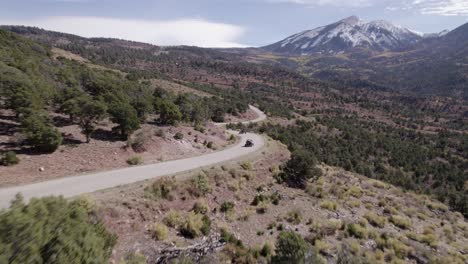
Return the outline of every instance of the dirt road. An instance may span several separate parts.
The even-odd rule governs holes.
[[[89,174],[81,176],[70,177],[21,186],[9,187],[0,189],[0,208],[6,208],[17,193],[21,193],[27,201],[33,197],[41,197],[53,195],[62,195],[65,197],[71,197],[100,190],[145,180],[187,171],[236,159],[261,149],[265,143],[263,137],[256,134],[248,133],[239,135],[241,139],[239,143],[234,146],[224,150],[200,156],[148,165],[133,167]],[[249,122],[258,122],[264,120],[266,117],[263,112],[254,107],[252,109],[260,114],[258,118]],[[254,143],[254,147],[243,147],[247,139],[251,139]],[[237,134],[237,132],[231,131],[233,133]]]

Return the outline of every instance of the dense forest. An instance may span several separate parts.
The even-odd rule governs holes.
[[[302,167],[312,166],[318,162],[323,162],[329,165],[338,167],[399,186],[405,189],[433,195],[442,202],[446,202],[454,209],[468,216],[468,195],[465,184],[468,179],[467,171],[468,135],[455,133],[444,132],[437,135],[425,134],[406,129],[399,129],[374,122],[363,121],[351,115],[334,117],[332,116],[318,117],[313,122],[297,120],[295,124],[287,126],[268,124],[255,128],[284,143],[288,146],[294,157],[307,158],[306,162],[294,164],[296,171]]]

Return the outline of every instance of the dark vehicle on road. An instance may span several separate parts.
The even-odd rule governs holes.
[[[249,139],[248,139],[245,144],[244,147],[253,147],[254,145],[253,140]]]

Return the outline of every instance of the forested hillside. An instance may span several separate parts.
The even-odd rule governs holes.
[[[288,126],[274,125],[268,125],[257,128],[273,137],[288,145],[294,157],[313,161],[296,164],[294,170],[300,170],[299,166],[309,166],[317,162],[339,167],[376,179],[384,181],[409,190],[433,195],[443,202],[447,203],[454,209],[468,216],[468,198],[465,184],[467,177],[468,134],[455,134],[446,132],[435,135],[419,133],[404,129],[397,129],[390,126],[366,121],[362,121],[354,116],[339,116],[337,117],[317,117],[315,122],[298,121],[293,125]]]
[[[146,121],[147,115],[158,113],[160,124],[173,124],[179,121],[183,121],[198,124],[206,120],[222,121],[226,113],[237,114],[247,109],[247,102],[240,97],[209,98],[201,99],[194,95],[183,95],[177,96],[158,88],[151,87],[149,81],[138,80],[131,74],[93,67],[60,57],[52,60],[50,47],[44,44],[40,44],[6,31],[0,30],[1,38],[0,91],[3,107],[14,111],[26,136],[25,142],[35,150],[47,152],[54,152],[62,142],[62,137],[55,128],[49,115],[50,110],[68,115],[70,122],[77,122],[86,136],[88,141],[98,122],[107,117],[118,126],[114,127],[124,141]]]

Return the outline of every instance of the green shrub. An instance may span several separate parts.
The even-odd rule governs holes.
[[[300,235],[295,233],[291,231],[282,231],[279,235],[275,246],[276,250],[276,255],[272,258],[272,263],[304,263],[305,257],[309,249],[309,247],[307,243]]]
[[[272,204],[277,205],[279,205],[279,203],[281,199],[281,195],[277,192],[273,192],[270,196],[270,201],[271,199]]]
[[[391,215],[389,221],[392,223],[396,226],[403,229],[407,229],[411,228],[412,224],[411,225],[411,220],[405,217],[404,217],[397,215]]]
[[[357,208],[361,206],[361,201],[356,199],[349,199],[346,201],[346,205],[347,205],[352,208]]]
[[[364,217],[371,225],[382,228],[385,226],[386,222],[386,218],[381,216],[378,216],[377,214],[370,212],[368,212],[368,213],[364,215]]]
[[[347,231],[348,235],[353,236],[360,239],[363,239],[367,237],[367,232],[366,228],[358,224],[351,223],[353,224],[348,224],[347,229]]]
[[[234,210],[235,204],[233,202],[229,201],[226,201],[221,204],[220,211],[225,213],[232,212]]]
[[[143,164],[143,160],[141,156],[132,156],[131,158],[127,159],[127,164],[132,165],[132,166],[139,165]]]
[[[202,219],[203,223],[201,230],[202,234],[205,235],[209,235],[211,228],[211,220],[207,215],[203,215]]]
[[[430,228],[425,228],[423,232],[423,234],[418,234],[412,233],[412,232],[407,234],[407,237],[411,239],[428,245],[434,248],[437,248],[438,244],[437,241],[438,239],[434,232],[434,230]]]
[[[184,136],[181,132],[177,132],[174,136],[174,139],[178,140],[182,140],[184,137]]]
[[[182,223],[181,216],[179,212],[171,209],[168,213],[164,218],[164,223],[168,226],[174,228],[178,226]]]
[[[380,181],[374,180],[371,181],[373,186],[380,189],[384,189],[387,188],[387,185],[384,183]]]
[[[193,211],[196,213],[201,214],[205,214],[209,211],[209,207],[207,201],[203,199],[199,199],[194,205],[193,207]]]
[[[228,243],[226,244],[231,244],[235,245],[239,247],[243,247],[243,245],[242,241],[236,238],[234,234],[231,233],[224,228],[221,228],[220,232],[221,234],[221,241]]]
[[[289,223],[291,223],[295,225],[299,225],[301,223],[302,219],[302,214],[300,210],[299,209],[295,209],[291,211],[290,211],[287,216],[286,219]]]
[[[160,241],[166,240],[169,232],[169,231],[167,227],[163,224],[159,223],[155,223],[151,225],[150,229],[150,233],[153,239]]]
[[[363,194],[362,189],[359,187],[355,186],[351,186],[347,192],[350,195],[356,198],[361,198]]]
[[[398,210],[391,206],[386,206],[383,211],[385,214],[389,214],[394,215],[398,214]]]
[[[153,198],[160,199],[172,200],[174,198],[172,194],[172,191],[176,188],[176,184],[175,179],[167,177],[163,177],[155,181],[149,186],[145,189]]]
[[[337,206],[336,202],[334,202],[329,200],[325,200],[320,203],[320,207],[331,211],[336,211],[337,207]]]
[[[267,242],[263,245],[263,246],[260,251],[260,255],[267,258],[271,257],[273,253],[273,245],[271,243]]]
[[[245,170],[252,170],[253,168],[253,166],[251,162],[250,161],[246,161],[246,162],[241,163],[241,168]]]
[[[257,194],[254,198],[254,199],[251,204],[253,206],[257,206],[262,202],[264,202],[268,200],[268,197],[262,194]]]
[[[17,196],[11,205],[10,209],[0,212],[0,243],[1,247],[0,258],[0,263],[108,263],[114,245],[117,237],[109,233],[94,212],[90,213],[74,201],[70,202],[61,197],[32,198],[29,204],[25,204],[21,196]]]
[[[0,161],[0,165],[1,164],[5,166],[10,166],[18,164],[20,160],[19,159],[14,151],[9,151],[5,153]]]
[[[345,225],[344,227],[343,221],[342,221],[338,219],[331,219],[327,221],[322,225],[321,230],[322,233],[327,236],[333,235],[335,234],[337,230],[344,229]]]
[[[193,195],[200,197],[212,192],[212,188],[208,177],[203,171],[196,176],[192,179],[192,184],[189,190]]]
[[[404,259],[408,257],[413,251],[413,249],[397,239],[393,238],[388,238],[387,243],[387,248],[395,250],[394,251],[396,256],[402,259]]]
[[[185,220],[182,224],[180,228],[180,231],[183,236],[189,238],[195,238],[203,234],[204,235],[208,235],[210,231],[211,226],[211,222],[209,218],[205,215],[197,214],[193,212],[190,212],[187,216]]]
[[[437,202],[429,202],[428,201],[427,206],[430,210],[437,210],[443,212],[447,212],[449,210],[447,206],[447,205]]]
[[[319,239],[315,241],[315,247],[318,251],[322,253],[327,254],[329,249],[330,249],[330,245],[324,241],[323,241]]]
[[[200,132],[200,133],[204,133],[205,131],[205,127],[200,124],[201,123],[197,123],[194,128],[194,130]]]

